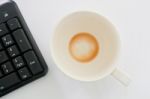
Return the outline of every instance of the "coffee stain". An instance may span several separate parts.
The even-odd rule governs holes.
[[[98,49],[100,48],[98,42],[94,36],[92,35],[90,34],[92,33],[83,32],[79,32],[81,33],[78,33],[74,36],[72,37],[69,43],[69,51],[72,57],[79,62],[89,62],[91,61],[96,57],[100,50]]]

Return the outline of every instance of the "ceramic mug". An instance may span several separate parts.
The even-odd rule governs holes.
[[[66,74],[67,75],[74,79],[82,81],[93,81],[101,79],[109,75],[111,75],[121,82],[122,84],[127,85],[129,84],[130,80],[128,76],[123,72],[118,69],[115,64],[118,56],[119,55],[120,41],[118,33],[116,29],[113,24],[104,17],[94,12],[84,11],[78,11],[80,12],[75,12],[63,18],[56,27],[55,31],[52,37],[51,46],[51,54],[54,61],[60,70]]]

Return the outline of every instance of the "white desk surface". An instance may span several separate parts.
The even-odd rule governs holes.
[[[49,67],[49,71],[46,76],[19,89],[3,97],[2,99],[144,99],[150,99],[150,10],[149,12],[150,6],[150,0],[15,0],[17,3],[31,31],[45,59]],[[62,17],[75,11],[79,11],[82,10],[86,10],[95,11],[105,16],[114,23],[120,33],[121,40],[122,42],[120,59],[118,61],[117,65],[131,75],[132,81],[128,88],[123,86],[113,78],[109,76],[101,80],[95,82],[91,82],[87,83],[74,80],[63,74],[56,66],[51,59],[50,50],[50,37],[53,32],[55,27]]]

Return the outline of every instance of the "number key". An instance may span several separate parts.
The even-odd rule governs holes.
[[[0,72],[0,77],[4,76],[3,75],[1,71]]]
[[[0,42],[0,50],[4,49],[3,48],[2,44]]]
[[[19,52],[16,46],[15,45],[10,47],[7,49],[7,50],[10,56],[13,57],[17,56],[19,53]]]
[[[0,54],[0,63],[4,62],[4,61],[8,60],[8,58],[5,51],[1,51]]]
[[[2,37],[2,40],[3,42],[6,47],[12,45],[14,42],[11,36],[9,35],[5,35],[7,36]]]
[[[0,79],[0,91],[2,91],[20,82],[20,80],[16,73],[11,73],[10,75],[4,76],[4,77]]]
[[[8,30],[5,24],[3,23],[4,24],[0,24],[0,36],[4,35],[4,34],[8,33]]]
[[[15,66],[17,69],[23,67],[25,64],[21,56],[16,57],[14,60],[13,58],[13,62]]]
[[[3,64],[2,65],[1,67],[5,75],[6,74],[7,74],[13,71],[14,70],[11,63],[9,62],[7,62]]]
[[[20,23],[19,23],[18,19],[14,18],[12,19],[11,19],[7,22],[8,26],[11,30],[14,30],[21,27]]]
[[[31,76],[27,68],[25,67],[21,69],[18,71],[18,72],[22,80],[24,80],[30,77],[31,77]]]

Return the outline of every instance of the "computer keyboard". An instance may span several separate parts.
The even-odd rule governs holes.
[[[26,84],[36,79],[45,75],[47,71],[47,66],[35,42],[23,18],[15,2],[14,1],[6,0],[6,2],[4,2],[1,4],[0,5],[0,96],[2,96]]]

